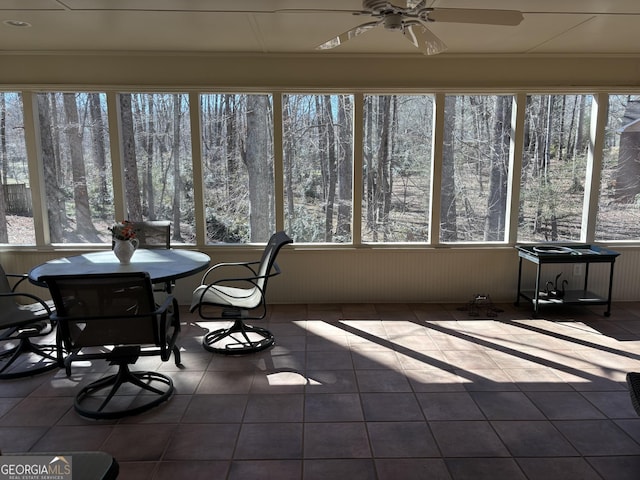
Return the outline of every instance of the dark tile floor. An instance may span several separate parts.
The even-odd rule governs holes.
[[[147,358],[137,363],[171,374],[178,391],[168,402],[144,414],[116,421],[89,421],[78,416],[71,406],[78,386],[98,377],[108,368],[103,362],[76,366],[70,379],[61,370],[30,378],[0,382],[0,449],[5,453],[20,452],[98,450],[109,452],[121,463],[120,479],[349,479],[470,479],[619,480],[640,478],[640,418],[633,409],[625,381],[626,371],[640,371],[640,303],[616,303],[609,318],[602,316],[603,308],[542,311],[542,318],[532,319],[529,308],[504,305],[496,318],[471,317],[457,305],[405,304],[276,305],[262,324],[276,333],[277,346],[256,354],[232,358],[204,351],[200,343],[204,331],[215,326],[183,311],[183,369]]]

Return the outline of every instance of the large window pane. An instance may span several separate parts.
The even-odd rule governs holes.
[[[433,128],[433,97],[425,95],[382,95],[365,97],[364,124],[364,150],[362,214],[362,240],[366,242],[428,242],[429,224],[432,146],[431,135]]]
[[[622,240],[640,240],[640,95],[611,95],[609,99],[608,119],[603,154],[603,164],[596,232],[596,241]]]
[[[204,174],[205,204],[208,243],[224,242],[229,243],[266,242],[275,229],[273,150],[273,121],[271,96],[255,94],[208,94],[201,96],[202,148]]]
[[[125,190],[128,218],[133,221],[146,220],[169,220],[172,224],[172,243],[195,243],[195,224],[193,196],[193,177],[191,143],[191,132],[188,97],[186,94],[140,93],[121,93],[119,97],[122,129],[123,155],[123,163],[125,171]]]
[[[352,242],[352,194],[353,130],[352,121],[353,97],[348,95],[283,95],[283,108],[285,225],[288,232],[297,242]]]
[[[21,94],[13,92],[0,92],[0,183],[2,190],[0,197],[0,243],[19,244],[35,244],[35,237],[31,194],[24,133],[23,107]]]
[[[441,205],[441,228],[440,241],[445,242],[505,241],[505,234],[508,172],[511,130],[512,97],[500,95],[479,96],[475,95],[459,96],[447,95],[445,99],[445,125],[444,130]]]
[[[579,241],[581,232],[586,165],[589,142],[589,128],[592,97],[588,95],[531,95],[527,100],[525,131],[525,142],[523,154],[518,242],[569,241]]]
[[[113,221],[113,206],[112,179],[107,126],[106,97],[100,93],[39,93],[37,97],[41,152],[44,166],[45,196],[48,209],[51,243],[95,243],[111,241],[111,233],[107,230]]]

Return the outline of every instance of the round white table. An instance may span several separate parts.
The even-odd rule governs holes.
[[[204,270],[208,267],[211,258],[202,252],[187,250],[161,249],[137,249],[133,255],[129,265],[121,265],[112,250],[94,252],[72,256],[53,259],[35,267],[29,272],[29,280],[37,285],[46,287],[46,283],[41,280],[44,276],[55,276],[100,273],[148,272],[152,283],[169,283],[181,278],[187,277]]]

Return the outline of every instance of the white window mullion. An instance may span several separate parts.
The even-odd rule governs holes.
[[[603,149],[606,125],[608,120],[608,94],[601,93],[595,95],[592,103],[589,147],[587,157],[587,165],[585,182],[584,203],[582,215],[581,241],[585,243],[593,243],[595,238],[596,223],[597,217],[603,158]]]
[[[124,169],[122,160],[123,156],[122,146],[123,144],[122,139],[121,116],[119,98],[119,94],[115,92],[107,92],[107,99],[108,122],[109,128],[110,150],[112,166],[114,205],[114,214],[116,218],[113,220],[120,221],[126,218],[127,214],[124,181]]]
[[[363,184],[364,140],[363,136],[364,128],[364,95],[358,92],[354,97],[353,124],[353,164],[352,187],[352,238],[353,244],[357,246],[362,244],[362,228]]]
[[[205,208],[204,187],[203,183],[204,177],[203,167],[202,148],[201,105],[199,92],[191,92],[189,95],[189,108],[191,131],[192,164],[195,223],[196,245],[204,245],[207,243],[206,232],[206,225],[207,221]]]
[[[429,240],[432,245],[438,245],[440,241],[441,211],[442,166],[443,158],[443,148],[445,121],[444,117],[445,95],[441,93],[435,94],[435,107],[432,139],[433,137],[431,184],[430,216],[429,235]]]
[[[28,160],[29,176],[29,182],[31,191],[33,207],[33,214],[35,233],[36,245],[40,246],[45,245],[50,245],[51,241],[50,236],[48,213],[46,202],[46,190],[40,136],[37,95],[34,91],[22,91],[23,111],[26,151]]]
[[[507,222],[505,230],[507,236],[506,240],[508,244],[513,245],[517,242],[520,199],[520,191],[522,172],[522,163],[524,143],[525,117],[527,95],[524,93],[520,93],[514,96],[513,101],[511,125],[511,143],[509,163],[509,176],[507,190],[507,195],[508,203],[505,215]]]
[[[284,168],[283,135],[282,92],[272,92],[273,110],[273,131],[274,179],[275,222],[277,232],[284,229],[285,222],[284,215]]]

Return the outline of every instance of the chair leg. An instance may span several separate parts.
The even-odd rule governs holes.
[[[115,374],[96,381],[83,388],[76,396],[74,407],[79,414],[86,417],[96,419],[115,419],[138,414],[148,410],[168,400],[174,392],[173,382],[170,377],[156,372],[148,371],[131,371],[127,364],[120,364],[118,372]],[[146,402],[135,407],[108,411],[107,407],[121,386],[128,383],[154,394],[149,401],[145,396]],[[109,389],[106,393],[106,397],[96,409],[89,406],[95,403],[96,398],[101,398],[105,389]]]
[[[41,345],[31,342],[28,337],[18,338],[18,345],[5,351],[0,354],[0,359],[8,358],[0,368],[0,379],[12,379],[35,375],[49,371],[59,367],[58,348],[53,345]],[[40,357],[39,362],[29,363],[25,368],[19,369],[11,370],[12,365],[23,355],[27,355],[32,354]]]
[[[273,335],[269,330],[259,327],[247,325],[239,317],[231,327],[220,329],[210,332],[203,337],[203,345],[205,349],[212,352],[233,355],[257,352],[265,349],[273,345],[275,340]]]

